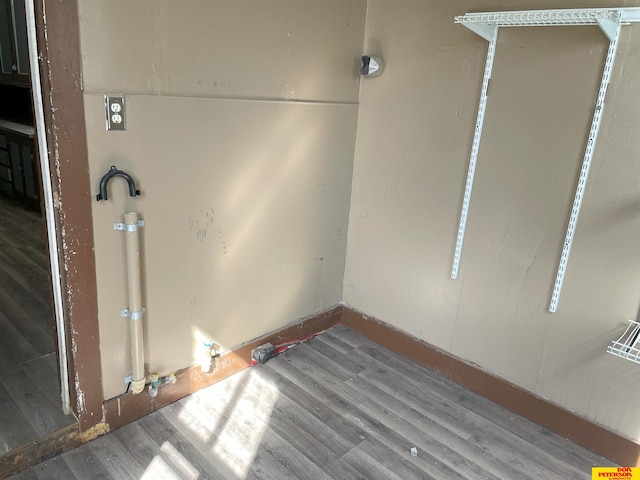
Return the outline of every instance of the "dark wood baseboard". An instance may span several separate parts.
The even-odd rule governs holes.
[[[251,360],[251,351],[256,347],[268,342],[276,345],[304,338],[325,330],[337,324],[341,318],[342,306],[337,306],[329,310],[245,344],[240,347],[217,358],[211,373],[202,373],[199,366],[193,366],[176,373],[178,381],[174,384],[168,384],[160,388],[155,398],[149,396],[146,392],[137,395],[125,394],[105,401],[103,405],[106,427],[99,434],[118,428],[134,421],[162,407],[180,399],[203,388],[226,378],[248,367]]]
[[[417,363],[523,417],[547,429],[623,466],[640,466],[640,445],[629,439],[607,429],[537,396],[517,386],[490,374],[447,353],[385,323],[348,307],[342,307],[341,323],[377,343]]]
[[[266,342],[278,344],[310,336],[340,323],[356,331],[375,342],[439,374],[513,412],[623,466],[640,466],[640,445],[585,418],[579,416],[511,383],[492,375],[392,326],[348,307],[338,306],[332,309],[280,330],[252,341],[218,358],[212,373],[204,374],[197,365],[177,372],[178,382],[160,387],[157,397],[153,398],[146,394],[135,395],[127,394],[104,401],[106,431],[115,429],[132,422],[164,406],[232,375],[248,367],[252,349]]]
[[[65,428],[42,437],[37,440],[19,448],[13,450],[0,458],[0,479],[5,479],[31,466],[46,460],[66,451],[70,450],[80,445],[79,423],[75,423]]]

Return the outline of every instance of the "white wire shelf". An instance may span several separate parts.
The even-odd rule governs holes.
[[[466,24],[480,23],[497,27],[549,26],[566,25],[597,25],[602,21],[609,21],[621,24],[626,24],[640,20],[640,8],[621,8],[573,9],[560,9],[502,12],[468,13],[464,15],[455,17],[455,23]]]
[[[629,319],[629,324],[624,333],[607,348],[607,352],[640,365],[640,323]]]
[[[611,80],[621,27],[640,21],[640,7],[609,8],[564,9],[469,13],[454,18],[455,23],[461,24],[489,42],[485,71],[468,170],[452,267],[451,279],[456,279],[459,273],[467,221],[471,202],[471,195],[477,163],[487,98],[486,86],[490,80],[499,27],[556,26],[597,25],[609,40],[609,45],[595,107],[572,209],[563,246],[548,312],[556,313],[578,219],[586,187],[590,167],[598,136],[608,86]],[[637,333],[633,338],[635,343]]]

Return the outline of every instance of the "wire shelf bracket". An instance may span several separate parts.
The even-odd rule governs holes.
[[[607,347],[607,352],[640,365],[640,323],[629,319],[629,324],[623,334],[618,339],[613,341],[611,345]]]
[[[456,16],[454,22],[463,25],[489,42],[488,50],[468,170],[452,267],[451,278],[456,279],[458,276],[471,197],[487,102],[487,92],[494,58],[499,27],[565,26],[598,25],[609,41],[606,59],[582,164],[553,289],[549,309],[550,313],[556,312],[567,266],[588,177],[590,167],[601,123],[607,89],[611,79],[621,26],[640,22],[640,8],[625,8],[563,9],[501,12],[469,13],[462,16]]]

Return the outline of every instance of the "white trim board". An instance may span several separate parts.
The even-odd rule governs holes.
[[[563,9],[499,12],[468,13],[454,18],[454,22],[463,25],[489,42],[487,57],[483,79],[479,105],[463,200],[452,268],[451,278],[456,279],[459,272],[467,218],[469,211],[487,100],[487,87],[491,76],[498,32],[501,27],[565,26],[598,25],[609,40],[609,46],[584,155],[578,183],[570,216],[548,311],[553,313],[557,310],[563,282],[583,198],[604,108],[604,102],[615,58],[621,26],[640,21],[640,7],[625,8]]]
[[[37,38],[34,0],[26,0],[25,5],[31,81],[32,94],[41,174],[43,190],[42,194],[48,239],[54,313],[55,317],[57,341],[57,355],[59,368],[62,408],[65,415],[69,415],[71,411],[67,341],[63,302],[63,286],[60,263],[58,257],[58,239],[56,230],[54,201],[52,185],[46,132],[47,126],[45,120],[41,84]]]

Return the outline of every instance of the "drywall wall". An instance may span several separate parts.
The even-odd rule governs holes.
[[[640,71],[640,25],[624,27],[590,177],[557,314],[549,314],[548,306],[599,83],[607,41],[597,27],[527,28],[500,30],[459,278],[449,278],[488,42],[453,21],[454,16],[473,11],[576,7],[569,2],[368,0],[364,50],[384,57],[388,69],[380,78],[362,79],[344,290],[344,303],[389,323],[559,405],[633,439],[640,440],[640,412],[632,402],[640,393],[640,367],[605,353],[608,343],[621,332],[627,319],[638,317],[640,290],[640,191],[638,184],[640,140],[637,130],[640,112],[637,82]],[[579,6],[618,6],[619,1],[586,1]]]
[[[129,368],[127,320],[119,318],[118,311],[126,305],[123,234],[112,229],[125,211],[138,210],[145,221],[142,237],[147,368],[165,373],[195,364],[202,339],[212,338],[226,350],[341,302],[358,98],[358,58],[361,53],[366,3],[362,0],[318,2],[309,0],[227,1],[140,1],[88,0],[79,2],[85,105],[91,182],[97,191],[99,180],[112,164],[132,174],[143,195],[136,199],[125,196],[125,181],[116,178],[109,183],[109,202],[93,202],[103,385],[106,399],[123,393]],[[105,132],[104,93],[126,94],[127,131]]]
[[[258,98],[320,101],[357,102],[359,83],[356,75],[362,39],[366,0],[330,1],[294,0],[188,0],[177,2],[169,0],[142,0],[134,2],[119,0],[80,0],[80,25],[82,30],[83,70],[83,84],[87,92],[101,92],[105,89],[115,92],[229,98]]]

